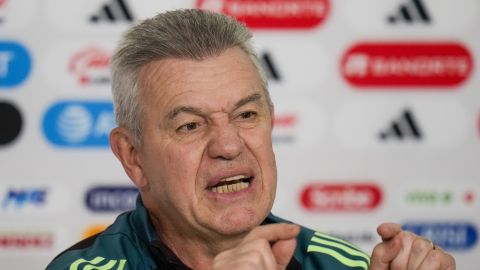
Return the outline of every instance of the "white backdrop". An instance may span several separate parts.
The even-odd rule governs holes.
[[[43,269],[53,256],[77,241],[109,224],[122,211],[130,208],[137,193],[108,147],[108,132],[114,124],[109,84],[108,61],[116,42],[124,30],[135,21],[169,9],[191,7],[214,9],[244,20],[254,33],[255,45],[269,76],[271,94],[276,107],[274,142],[279,174],[279,184],[274,211],[277,215],[354,242],[369,252],[379,239],[374,232],[381,221],[394,221],[411,230],[429,237],[457,258],[457,270],[475,270],[480,262],[478,231],[480,224],[480,76],[477,69],[480,52],[480,3],[476,0],[234,0],[191,1],[105,0],[0,0],[0,269]]]

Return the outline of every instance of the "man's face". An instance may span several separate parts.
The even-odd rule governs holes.
[[[238,48],[231,48],[219,55],[199,61],[183,59],[167,59],[151,63],[142,70],[140,77],[143,86],[142,101],[144,105],[144,132],[143,143],[138,150],[138,157],[147,186],[142,192],[145,201],[150,202],[148,206],[163,226],[186,234],[205,235],[234,235],[245,232],[261,223],[272,207],[276,189],[276,168],[271,139],[272,123],[272,112],[269,107],[259,74],[245,53]]]

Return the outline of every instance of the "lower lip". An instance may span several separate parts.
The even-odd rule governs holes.
[[[207,188],[207,193],[209,197],[215,200],[222,201],[229,200],[227,201],[243,199],[247,196],[252,193],[256,185],[256,183],[255,178],[251,178],[250,182],[248,187],[239,191],[226,193],[220,193],[214,192],[208,189]]]

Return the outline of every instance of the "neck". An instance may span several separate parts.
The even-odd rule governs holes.
[[[242,241],[247,232],[238,235],[230,236],[220,235],[215,233],[209,234],[183,233],[187,230],[177,226],[172,226],[172,224],[161,222],[161,219],[151,214],[149,214],[157,234],[164,244],[185,264],[191,268],[197,270],[208,269],[212,269],[214,257],[223,251],[233,248]]]

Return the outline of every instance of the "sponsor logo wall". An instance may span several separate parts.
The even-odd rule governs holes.
[[[480,194],[480,46],[480,2],[473,0],[452,1],[448,0],[197,0],[162,1],[136,0],[66,0],[62,1],[0,0],[0,170],[0,269],[43,269],[54,256],[77,241],[103,230],[121,212],[134,208],[137,191],[109,149],[108,134],[115,125],[110,89],[109,58],[122,32],[139,20],[165,10],[194,7],[226,13],[244,22],[254,33],[254,44],[269,80],[271,96],[275,104],[273,140],[278,166],[279,181],[274,214],[353,242],[369,252],[379,240],[375,232],[376,226],[383,221],[397,222],[406,229],[433,239],[435,243],[457,256],[457,269],[472,270],[479,264]],[[120,270],[125,262],[123,258],[99,258],[79,260],[74,268],[83,269],[111,264]]]

